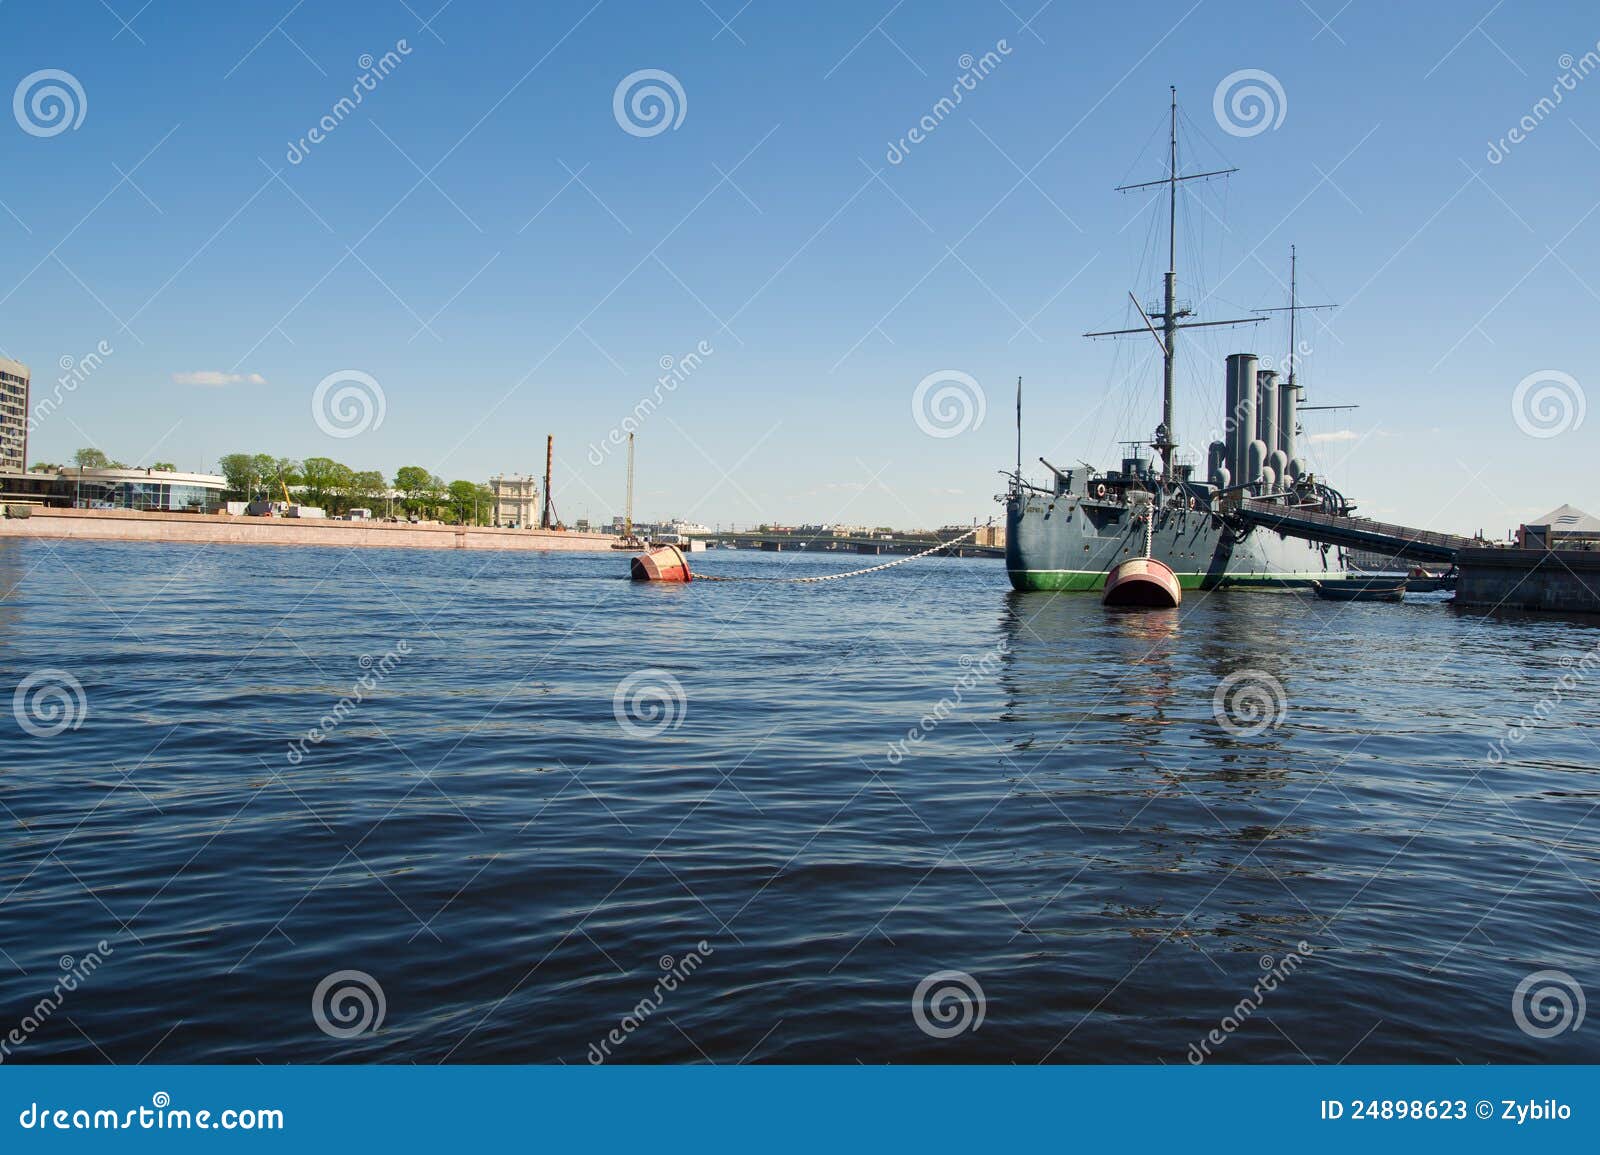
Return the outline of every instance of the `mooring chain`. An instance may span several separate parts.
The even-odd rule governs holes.
[[[986,526],[977,527],[957,537],[941,542],[925,551],[886,563],[863,569],[836,574],[802,577],[711,576],[698,573],[693,574],[693,581],[724,582],[753,581],[785,583],[817,583],[864,575],[885,570],[923,558],[975,535]]]

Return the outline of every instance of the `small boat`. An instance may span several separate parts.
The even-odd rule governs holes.
[[[1449,569],[1437,572],[1431,572],[1420,566],[1413,567],[1407,578],[1406,593],[1414,594],[1456,590],[1458,574],[1456,567],[1452,565]]]
[[[1174,608],[1181,603],[1181,586],[1172,570],[1164,563],[1151,557],[1135,557],[1124,560],[1113,568],[1107,577],[1102,598],[1103,604],[1109,606],[1156,608]]]
[[[1333,601],[1400,601],[1407,588],[1407,580],[1379,579],[1372,580],[1345,579],[1331,582],[1313,582],[1317,598]]]

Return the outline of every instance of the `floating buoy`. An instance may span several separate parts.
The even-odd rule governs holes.
[[[652,549],[631,559],[631,578],[635,581],[683,582],[693,581],[693,577],[684,554],[677,546],[667,545]]]
[[[1108,606],[1130,606],[1152,608],[1175,608],[1181,603],[1181,586],[1172,570],[1165,563],[1150,557],[1135,557],[1122,561],[1108,573],[1101,602]]]

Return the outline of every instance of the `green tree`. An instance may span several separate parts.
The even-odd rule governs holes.
[[[28,468],[30,472],[59,472],[61,465],[54,463],[36,462]]]
[[[227,482],[227,495],[234,500],[253,500],[261,475],[256,456],[243,453],[231,453],[223,456],[219,462],[219,468]]]
[[[395,486],[404,496],[404,505],[410,512],[421,515],[429,510],[436,501],[438,492],[441,487],[437,479],[422,466],[405,466],[396,471]]]
[[[340,463],[335,463],[328,482],[330,510],[336,510],[340,513],[346,512],[353,504],[353,489],[355,472],[347,466]]]
[[[176,472],[176,464],[169,462],[155,462],[150,467],[153,471]]]
[[[77,467],[85,469],[113,468],[113,463],[104,452],[96,448],[81,448],[74,453],[74,462]]]
[[[347,491],[350,498],[350,508],[359,506],[383,512],[387,499],[388,485],[381,471],[354,471]]]
[[[466,524],[475,522],[477,511],[476,507],[478,495],[476,483],[464,480],[450,482],[446,490],[448,507],[452,520],[457,524]]]
[[[269,465],[264,472],[270,497],[282,500],[284,490],[302,483],[299,475],[300,463],[288,458],[267,458]]]
[[[309,457],[302,462],[299,471],[303,488],[302,497],[307,504],[330,509],[333,499],[337,494],[337,471],[345,468],[328,457]]]
[[[281,497],[280,493],[268,493],[275,470],[277,459],[271,455],[258,453],[251,457],[255,488],[254,497],[263,499]]]

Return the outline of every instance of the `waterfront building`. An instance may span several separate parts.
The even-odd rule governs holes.
[[[528,528],[538,523],[538,491],[536,478],[524,475],[503,475],[490,478],[489,484],[495,503],[493,523],[496,527]]]
[[[66,467],[59,470],[36,470],[28,472],[0,469],[0,502],[66,508],[130,509],[170,512],[216,513],[220,508],[227,481],[222,475],[130,468],[88,468]]]
[[[50,504],[87,508],[104,508],[175,512],[213,513],[219,510],[228,481],[222,475],[133,468],[89,468],[63,467],[56,478]]]
[[[0,469],[0,503],[41,505],[68,504],[54,499],[58,477],[54,470],[35,470],[28,472],[9,469]]]
[[[26,365],[0,357],[0,472],[23,474],[26,468],[30,371]]]

